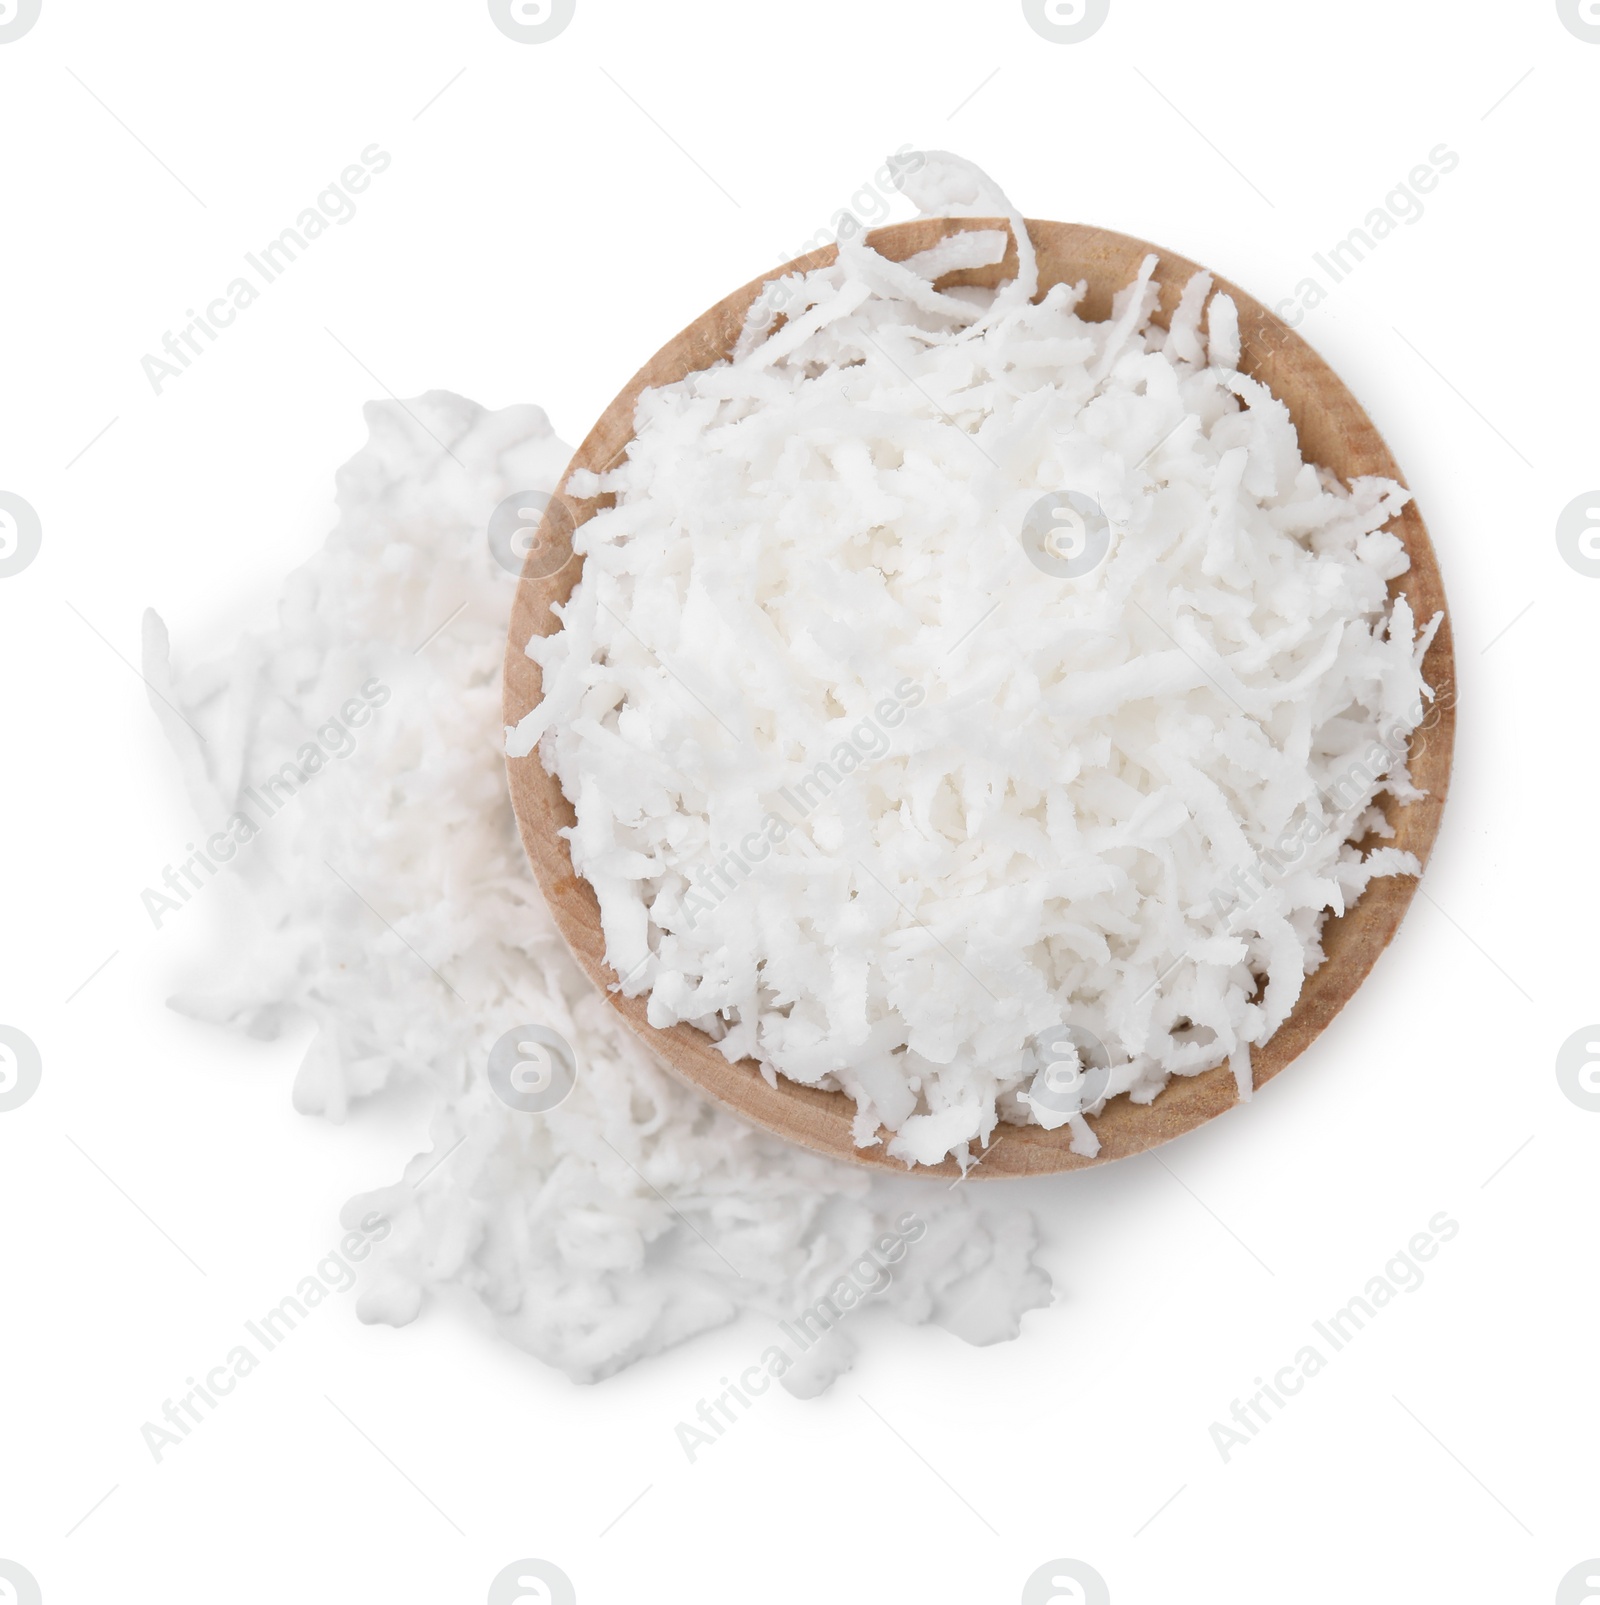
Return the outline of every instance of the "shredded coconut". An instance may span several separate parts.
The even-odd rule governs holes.
[[[316,1028],[293,1088],[298,1109],[340,1120],[354,1101],[421,1086],[432,1100],[431,1143],[392,1184],[351,1201],[346,1224],[375,1208],[394,1223],[358,1305],[363,1320],[404,1324],[433,1290],[459,1285],[478,1296],[508,1339],[577,1380],[592,1381],[747,1311],[828,1333],[782,1379],[801,1396],[817,1391],[848,1365],[855,1338],[834,1319],[868,1300],[981,1345],[1016,1336],[1021,1314],[1050,1300],[1029,1214],[982,1208],[936,1184],[868,1176],[763,1135],[670,1079],[616,1020],[562,945],[524,863],[506,791],[500,727],[500,668],[514,583],[484,540],[490,511],[513,492],[552,489],[569,455],[536,406],[492,412],[439,392],[413,402],[369,406],[370,443],[338,476],[339,523],[321,553],[288,580],[274,632],[244,639],[229,660],[172,674],[165,627],[147,615],[144,672],[206,828],[244,839],[228,865],[247,893],[219,976],[173,1000],[182,1012],[266,1038],[308,1021]],[[507,1029],[532,1024],[560,1034],[572,1048],[578,1072],[571,1096],[544,1114],[511,1108],[489,1086],[489,1049]],[[353,698],[367,708],[350,743],[314,737]]]
[[[543,676],[544,698],[506,737],[513,756],[537,751],[574,806],[572,863],[597,891],[609,963],[659,1027],[691,1022],[728,1056],[856,1101],[855,1139],[907,1162],[969,1161],[1002,1119],[1069,1127],[1078,1153],[1098,1149],[1085,1116],[1121,1092],[1148,1103],[1169,1080],[1231,1061],[1242,1097],[1251,1091],[1250,1052],[1278,1030],[1322,956],[1320,931],[1378,876],[1419,872],[1411,854],[1354,845],[1386,830],[1376,797],[1414,798],[1404,746],[1426,710],[1421,661],[1432,634],[1387,587],[1409,564],[1388,525],[1410,497],[1398,483],[1369,477],[1347,485],[1303,459],[1286,406],[1242,371],[1238,310],[1202,273],[1189,280],[1168,331],[1155,324],[1158,258],[1150,255],[1102,322],[1078,315],[1085,286],[1055,285],[1036,304],[1037,265],[1019,216],[989,180],[958,158],[923,152],[904,181],[929,211],[1008,218],[896,264],[852,236],[832,266],[770,283],[756,301],[731,359],[640,396],[627,455],[604,475],[573,474],[570,494],[615,497],[577,532],[584,568],[555,633],[526,643]],[[1014,235],[1018,274],[995,291],[936,286],[951,267],[1000,262]]]

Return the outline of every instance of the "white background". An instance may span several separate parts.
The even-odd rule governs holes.
[[[39,25],[0,51],[0,484],[39,510],[43,552],[0,588],[1,1017],[40,1045],[44,1084],[0,1126],[0,1554],[29,1568],[49,1605],[94,1601],[483,1601],[491,1577],[522,1555],[557,1562],[587,1605],[642,1601],[1015,1601],[1037,1566],[1074,1556],[1101,1572],[1115,1602],[1541,1601],[1600,1545],[1595,1228],[1600,1119],[1562,1096],[1553,1071],[1560,1043],[1600,1015],[1595,979],[1594,684],[1600,584],[1563,563],[1553,537],[1560,509],[1596,485],[1596,45],[1563,27],[1555,2],[1117,0],[1094,39],[1063,46],[1031,30],[1019,4],[582,0],[567,31],[537,47],[503,38],[480,1],[285,0],[273,6],[45,0]],[[1461,685],[1458,763],[1438,850],[1405,928],[1349,1010],[1256,1102],[1154,1156],[1013,1189],[1039,1214],[1059,1298],[999,1349],[885,1325],[830,1396],[804,1404],[776,1391],[691,1468],[672,1427],[768,1341],[755,1322],[714,1334],[590,1389],[546,1371],[447,1306],[402,1331],[365,1327],[336,1299],[159,1467],[138,1429],[316,1263],[351,1192],[390,1179],[418,1137],[403,1113],[335,1128],[293,1115],[287,1088],[303,1042],[243,1043],[166,1011],[207,932],[150,926],[137,898],[189,839],[191,819],[135,673],[140,610],[155,604],[192,660],[254,621],[331,522],[332,471],[361,444],[364,400],[448,387],[491,406],[535,400],[574,442],[643,358],[706,306],[806,242],[902,144],[957,149],[991,171],[1028,215],[1092,222],[1163,243],[1276,302],[1442,141],[1461,165],[1302,325],[1384,430],[1431,525],[1452,603]],[[373,141],[394,157],[361,202],[158,398],[139,362]],[[1441,1210],[1461,1224],[1417,1291],[1401,1296],[1226,1465],[1207,1432]]]

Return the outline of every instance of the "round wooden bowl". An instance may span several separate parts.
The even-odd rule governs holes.
[[[646,997],[625,998],[605,958],[597,900],[589,884],[575,875],[561,829],[575,823],[572,807],[535,753],[507,762],[511,794],[526,854],[557,924],[580,965],[620,1015],[668,1069],[762,1128],[838,1159],[904,1172],[880,1145],[859,1149],[850,1135],[854,1104],[844,1093],[814,1090],[781,1077],[772,1088],[749,1060],[730,1064],[705,1034],[687,1024],[660,1031],[646,1023]],[[1248,294],[1218,278],[1238,306],[1243,352],[1240,367],[1287,403],[1306,459],[1327,466],[1346,482],[1364,474],[1404,479],[1373,423],[1336,375],[1305,341]],[[1094,1160],[1070,1152],[1068,1130],[1001,1125],[975,1174],[980,1177],[1036,1175],[1105,1163],[1172,1139],[1223,1112],[1238,1100],[1232,1072],[1225,1065],[1194,1077],[1175,1077],[1148,1106],[1117,1096],[1091,1122],[1101,1146]],[[1403,876],[1377,879],[1345,915],[1325,922],[1326,962],[1307,980],[1297,1006],[1273,1038],[1253,1052],[1255,1086],[1270,1080],[1307,1048],[1349,1000],[1395,932],[1415,892],[1416,880]],[[729,355],[746,311],[766,278],[829,264],[837,253],[832,245],[802,257],[727,296],[666,344],[615,397],[568,467],[600,471],[618,459],[632,437],[635,403],[643,389],[670,383]],[[521,578],[511,618],[504,681],[504,720],[513,725],[542,698],[540,669],[523,652],[527,639],[560,627],[550,607],[569,598],[583,565],[571,555],[571,532],[610,500],[574,500],[562,492],[550,504]],[[1139,240],[1086,226],[1029,220],[1026,225],[1038,256],[1041,295],[1056,282],[1088,283],[1082,316],[1109,318],[1113,294],[1133,279],[1146,254],[1159,255],[1160,307],[1155,320],[1165,326],[1197,264]],[[1409,768],[1425,799],[1401,807],[1388,797],[1383,804],[1398,846],[1426,863],[1438,829],[1451,772],[1456,694],[1448,611],[1423,665],[1436,699],[1410,745]],[[1419,622],[1446,608],[1442,579],[1422,518],[1413,503],[1389,527],[1405,542],[1412,566],[1389,590],[1406,592]],[[897,261],[921,251],[954,230],[1009,227],[1002,219],[925,219],[881,228],[868,236],[874,249]],[[951,273],[939,284],[996,284],[1016,273],[1015,243],[999,266]],[[919,1172],[954,1177],[961,1173],[953,1160]]]

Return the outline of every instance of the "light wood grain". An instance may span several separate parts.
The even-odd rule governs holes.
[[[753,1123],[812,1149],[858,1163],[904,1170],[879,1147],[858,1149],[850,1137],[854,1105],[845,1095],[807,1088],[783,1079],[770,1088],[751,1061],[732,1064],[693,1026],[659,1030],[646,1023],[646,998],[623,998],[605,958],[596,897],[574,871],[561,829],[575,822],[571,806],[535,755],[507,762],[511,793],[526,853],[558,926],[582,968],[626,1023],[669,1069]],[[1244,371],[1264,382],[1289,407],[1306,459],[1326,465],[1347,481],[1364,474],[1404,479],[1374,425],[1341,381],[1305,341],[1246,293],[1218,279],[1239,307]],[[1067,1131],[1003,1125],[974,1176],[982,1178],[1041,1174],[1108,1162],[1169,1140],[1224,1112],[1237,1101],[1233,1077],[1225,1066],[1191,1078],[1175,1078],[1149,1106],[1118,1096],[1092,1122],[1102,1147],[1093,1161],[1070,1152]],[[1349,912],[1325,925],[1326,963],[1308,980],[1293,1014],[1253,1058],[1258,1089],[1300,1055],[1346,1004],[1394,935],[1416,889],[1411,876],[1377,879]],[[1161,297],[1157,321],[1166,324],[1196,264],[1139,240],[1084,226],[1031,220],[1026,224],[1040,261],[1040,294],[1054,283],[1087,281],[1084,317],[1108,318],[1113,294],[1134,277],[1145,254],[1158,253]],[[570,464],[599,471],[618,458],[632,436],[635,401],[645,388],[675,381],[728,355],[761,281],[757,279],[718,303],[662,348],[614,399]],[[1412,737],[1409,768],[1425,799],[1402,806],[1386,798],[1385,812],[1396,833],[1391,844],[1426,862],[1436,836],[1450,776],[1457,697],[1448,611],[1423,666],[1437,697],[1424,729]],[[541,697],[540,671],[522,649],[529,638],[559,627],[550,607],[566,600],[581,575],[582,559],[572,558],[558,573],[541,578],[525,574],[519,585],[509,632],[504,684],[505,722],[515,724]],[[1410,552],[1411,570],[1389,589],[1406,593],[1420,621],[1446,608],[1441,575],[1422,519],[1414,503],[1390,526]],[[897,261],[922,250],[955,229],[1007,227],[995,219],[929,220],[884,227],[870,236],[874,248]],[[607,503],[562,498],[553,503],[538,553]],[[1015,273],[1014,243],[1004,264],[950,274],[939,284],[992,284]],[[834,260],[834,246],[800,258],[773,273],[809,269]],[[921,1172],[955,1177],[953,1160]]]

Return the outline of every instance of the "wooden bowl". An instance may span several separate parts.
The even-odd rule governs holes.
[[[561,829],[574,823],[574,811],[535,753],[508,762],[510,790],[526,854],[557,924],[580,965],[627,1024],[670,1070],[755,1124],[819,1152],[856,1163],[904,1171],[880,1146],[862,1149],[851,1138],[854,1104],[845,1094],[809,1088],[782,1078],[771,1088],[751,1060],[730,1064],[705,1034],[685,1023],[664,1031],[646,1023],[646,996],[624,998],[604,955],[598,904],[590,885],[575,875]],[[1331,467],[1344,482],[1365,474],[1403,478],[1373,423],[1339,379],[1307,343],[1247,293],[1218,278],[1237,304],[1243,345],[1242,370],[1267,384],[1289,407],[1305,459]],[[1092,1123],[1101,1146],[1094,1160],[1070,1152],[1068,1130],[1001,1125],[975,1174],[980,1177],[1035,1175],[1105,1163],[1169,1140],[1218,1115],[1238,1101],[1232,1072],[1225,1065],[1194,1077],[1175,1077],[1148,1106],[1117,1096]],[[1350,999],[1398,927],[1417,886],[1413,877],[1377,879],[1348,912],[1324,925],[1325,963],[1307,980],[1296,1007],[1274,1036],[1253,1052],[1255,1085],[1260,1088],[1305,1050]],[[746,311],[767,277],[824,266],[837,256],[832,245],[799,258],[729,295],[668,342],[612,401],[568,467],[601,470],[618,458],[632,437],[635,402],[644,389],[676,381],[729,355]],[[610,500],[578,501],[561,494],[550,505],[520,582],[510,624],[504,683],[504,720],[513,725],[542,698],[540,670],[522,650],[528,638],[560,627],[550,607],[569,598],[583,567],[570,553],[571,532]],[[1083,317],[1109,318],[1113,293],[1131,281],[1147,253],[1159,255],[1160,306],[1155,320],[1165,326],[1197,265],[1137,239],[1084,226],[1029,220],[1026,225],[1038,256],[1041,295],[1054,283],[1087,281]],[[1423,665],[1437,698],[1410,744],[1409,767],[1425,799],[1403,806],[1384,799],[1396,846],[1426,863],[1437,832],[1451,770],[1456,696],[1448,612]],[[1405,591],[1420,622],[1446,607],[1441,577],[1422,518],[1413,503],[1390,526],[1409,550],[1411,568],[1389,591]],[[878,229],[868,237],[874,249],[897,261],[925,249],[954,230],[1008,227],[998,219],[927,219]],[[1015,275],[1015,242],[1002,265],[948,274],[939,284],[996,284]],[[960,1169],[948,1160],[918,1172],[955,1177]]]

